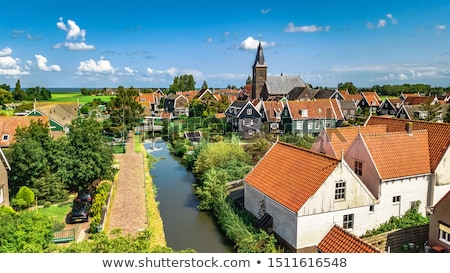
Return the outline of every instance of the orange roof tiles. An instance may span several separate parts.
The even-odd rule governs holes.
[[[330,99],[315,99],[317,100],[299,101],[286,101],[291,114],[292,119],[313,118],[321,119],[326,118],[332,118],[339,119],[342,115],[337,113],[341,111],[339,109],[335,109],[335,105],[331,101]],[[302,117],[302,110],[308,110],[307,117]]]
[[[12,145],[15,141],[16,128],[23,127],[28,127],[33,119],[35,121],[41,120],[45,124],[49,122],[49,118],[46,116],[0,116],[0,134],[10,136],[4,140],[2,136],[0,146],[5,147]]]
[[[441,123],[412,120],[393,118],[388,118],[382,117],[372,116],[366,121],[366,125],[385,124],[387,125],[387,131],[390,132],[401,131],[405,131],[405,127],[407,122],[412,122],[412,130],[428,130],[428,145],[429,151],[431,172],[435,170],[446,152],[450,144],[450,123]]]
[[[360,101],[362,99],[362,95],[360,94],[355,94],[341,93],[341,94],[345,100],[349,100]]]
[[[281,120],[281,113],[283,110],[283,108],[284,106],[282,101],[262,101],[265,112],[266,117],[269,122],[276,122]],[[280,113],[280,116],[278,117],[277,118],[276,113]]]
[[[324,129],[328,137],[328,141],[330,141],[333,150],[337,158],[341,159],[343,151],[345,153],[359,132],[364,133],[382,133],[387,131],[387,125],[374,125],[372,126],[354,126],[331,128],[326,128]]]
[[[376,247],[360,238],[348,232],[342,228],[336,225],[335,224],[317,246],[323,253],[381,253],[382,251]]]
[[[386,179],[431,173],[428,145],[428,134],[426,130],[414,131],[410,134],[406,132],[396,132],[373,134],[361,134],[379,174],[381,179]]]
[[[154,93],[141,93],[136,99],[136,101],[143,103],[154,103],[155,101]]]
[[[324,182],[331,173],[336,167],[340,161],[334,158],[289,144],[281,142],[276,142],[249,174],[245,177],[244,181],[293,212],[297,212]]]
[[[362,92],[361,95],[366,99],[367,103],[371,106],[379,106],[381,104],[382,100],[381,100],[376,92]]]

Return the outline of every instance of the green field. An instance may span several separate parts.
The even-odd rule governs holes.
[[[109,102],[112,96],[85,96],[80,94],[82,93],[78,92],[67,92],[63,93],[52,93],[51,95],[52,97],[50,101],[55,102],[77,102],[77,99],[80,104],[84,104],[92,102],[95,99],[101,99],[102,102]]]

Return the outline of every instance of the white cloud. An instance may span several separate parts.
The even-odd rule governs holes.
[[[63,21],[63,19],[61,16],[56,24],[58,29],[62,30],[67,32],[66,37],[66,42],[62,43],[55,44],[53,47],[57,49],[63,47],[65,47],[70,50],[82,51],[85,50],[94,50],[96,46],[85,44],[86,34],[86,30],[82,29],[77,25],[75,21],[69,19],[67,22],[67,26]]]
[[[446,28],[446,26],[444,25],[436,25],[435,28],[437,30],[445,30]]]
[[[82,62],[81,61],[79,66],[77,69],[77,74],[114,74],[116,70],[116,69],[112,67],[110,61],[106,60],[102,58],[101,60],[95,61],[91,59]]]
[[[377,27],[380,28],[385,27],[387,23],[387,21],[383,19],[380,19],[378,22]]]
[[[59,65],[53,65],[47,66],[47,58],[41,55],[37,54],[35,56],[37,64],[39,70],[44,71],[61,71],[61,69]]]
[[[386,17],[391,20],[392,25],[393,24],[397,24],[398,23],[396,19],[394,18],[392,14],[388,13],[387,15],[386,13]]]
[[[271,8],[266,8],[268,9],[261,9],[261,14],[267,14],[271,12]]]
[[[313,25],[305,26],[295,26],[291,21],[285,29],[284,32],[320,32],[324,31],[327,32],[330,30],[330,26],[324,26],[326,27]]]
[[[242,42],[241,43],[239,47],[240,49],[251,50],[257,49],[260,41],[253,38],[252,36],[248,37]],[[265,47],[271,47],[275,46],[275,42],[269,42],[261,41],[262,46]]]
[[[213,42],[213,38],[209,37],[210,38],[207,38],[206,42],[208,43],[212,43]]]
[[[0,51],[0,75],[14,76],[17,75],[25,75],[30,73],[26,71],[26,70],[19,65],[20,59],[16,59],[11,56],[12,52],[12,48],[7,47],[1,50]]]

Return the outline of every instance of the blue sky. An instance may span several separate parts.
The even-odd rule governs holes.
[[[62,1],[0,0],[4,16],[0,16],[0,84],[5,83],[14,88],[18,78],[23,88],[39,86],[48,88],[53,87],[97,88],[108,87],[169,87],[176,75],[193,74],[198,89],[205,80],[210,87],[221,88],[230,85],[243,86],[251,71],[258,42],[262,41],[269,75],[300,75],[306,82],[316,86],[336,88],[339,83],[352,82],[357,87],[369,87],[388,84],[421,83],[445,87],[450,85],[450,1],[446,0],[310,1],[272,1],[266,0],[252,1],[149,1],[139,0],[117,1]]]

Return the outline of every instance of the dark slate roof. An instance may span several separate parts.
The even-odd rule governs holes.
[[[324,90],[320,89],[320,91],[319,89],[315,95],[315,98],[320,99],[322,98],[325,99],[331,98],[332,96],[336,91],[334,90]]]
[[[265,60],[261,43],[261,41],[258,46],[258,48],[254,64],[253,66],[255,67],[257,66],[261,67],[266,67]]]
[[[358,105],[354,102],[356,101],[350,100],[338,100],[340,104],[341,108],[356,108],[357,106]]]
[[[306,87],[306,85],[300,76],[293,76],[287,75],[289,76],[282,75],[284,76],[268,76],[266,81],[266,85],[269,95],[286,95],[295,88],[298,87]]]

